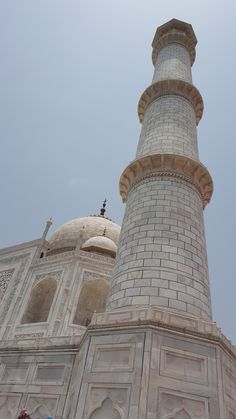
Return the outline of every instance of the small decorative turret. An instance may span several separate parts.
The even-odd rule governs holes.
[[[50,217],[48,221],[47,220],[46,225],[42,236],[42,240],[45,240],[48,232],[53,222],[52,219],[52,217]]]

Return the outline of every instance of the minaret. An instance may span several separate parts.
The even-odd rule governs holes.
[[[212,180],[208,170],[199,162],[196,126],[202,117],[203,109],[203,101],[199,92],[192,83],[191,67],[195,58],[195,48],[197,41],[191,25],[177,20],[173,19],[157,29],[152,45],[153,49],[152,57],[155,68],[152,83],[143,93],[138,104],[138,113],[142,128],[135,160],[131,162],[121,175],[120,184],[120,192],[126,207],[107,309],[111,310],[134,306],[146,306],[151,305],[195,316],[208,321],[212,320],[203,214],[203,209],[210,200],[213,189]]]

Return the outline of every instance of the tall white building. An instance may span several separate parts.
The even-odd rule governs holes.
[[[236,350],[212,320],[203,214],[204,207],[209,203],[213,189],[211,176],[199,159],[196,127],[203,114],[203,100],[198,90],[192,83],[191,66],[194,62],[197,39],[190,24],[173,19],[157,29],[153,42],[153,63],[155,68],[152,82],[139,99],[138,112],[142,127],[135,160],[130,163],[121,175],[120,192],[126,208],[120,234],[120,227],[104,215],[105,203],[99,215],[72,220],[61,227],[46,241],[46,235],[51,223],[50,219],[41,239],[0,250],[1,341],[0,346],[0,418],[14,419],[22,408],[26,407],[33,419],[50,414],[56,419],[236,419]]]

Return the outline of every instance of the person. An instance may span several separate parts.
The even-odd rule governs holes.
[[[28,413],[27,410],[23,409],[20,413],[20,416],[19,414],[18,419],[31,419],[31,418]]]

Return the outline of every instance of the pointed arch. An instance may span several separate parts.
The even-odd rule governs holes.
[[[49,277],[42,280],[38,283],[32,288],[27,306],[22,318],[21,322],[22,324],[31,323],[46,322],[50,311],[56,290],[57,286],[57,281],[53,278]]]
[[[110,398],[106,398],[103,402],[101,406],[101,407],[98,408],[91,414],[89,419],[121,419],[121,415],[120,414],[113,406],[113,404]]]
[[[175,414],[174,419],[191,419],[191,417],[184,408],[182,409]]]
[[[109,286],[108,282],[104,279],[93,279],[95,280],[90,280],[86,282],[82,287],[78,301],[73,321],[73,324],[79,324],[77,325],[87,326],[91,321],[94,312],[101,312],[105,311],[106,302],[108,294]]]

